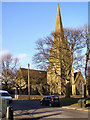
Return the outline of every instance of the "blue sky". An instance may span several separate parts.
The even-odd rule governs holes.
[[[43,38],[50,34],[53,30],[54,32],[56,20],[57,8],[58,3],[56,2],[14,2],[3,2],[2,5],[2,50],[3,54],[10,53],[14,56],[19,58],[20,60],[20,66],[26,68],[27,68],[27,64],[30,63],[31,69],[36,69],[32,63],[32,57],[35,53],[35,40],[36,42],[39,38]],[[60,3],[59,3],[61,15],[62,19],[63,27],[68,27],[75,28],[83,26],[84,24],[88,24],[88,2],[62,2]]]

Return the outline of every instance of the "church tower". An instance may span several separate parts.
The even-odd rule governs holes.
[[[47,82],[50,86],[50,93],[54,94],[54,93],[65,95],[66,93],[66,86],[68,79],[70,82],[70,76],[68,75],[69,71],[69,67],[70,67],[67,62],[69,57],[67,57],[71,55],[69,53],[68,55],[67,46],[65,42],[64,35],[64,33],[62,23],[60,11],[59,7],[59,3],[58,6],[57,10],[56,23],[55,28],[54,39],[53,44],[50,51],[50,55],[49,66],[47,70]]]

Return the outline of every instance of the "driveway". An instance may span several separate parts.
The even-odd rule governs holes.
[[[55,119],[59,119],[62,120],[59,118],[68,118],[68,120],[70,120],[70,118],[83,118],[83,120],[88,120],[88,111],[84,111],[79,109],[78,110],[74,109],[67,109],[64,107],[55,107],[41,106],[39,101],[37,100],[13,100],[13,103],[11,104],[13,107],[14,111],[13,115],[14,113],[14,119],[17,120],[17,119],[22,120],[28,119],[29,120],[34,119],[38,120],[38,119],[42,120],[43,119],[48,120],[48,118],[52,120],[52,119],[57,120]]]

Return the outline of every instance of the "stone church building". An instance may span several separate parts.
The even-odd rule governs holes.
[[[53,94],[66,95],[67,91],[67,87],[69,84],[70,91],[69,91],[71,95],[79,94],[83,94],[83,91],[84,79],[81,73],[81,72],[74,73],[73,71],[72,64],[72,60],[69,46],[66,43],[64,38],[64,34],[62,22],[60,13],[59,4],[58,4],[56,20],[55,30],[54,41],[50,51],[50,57],[49,66],[47,70],[48,71],[31,70],[30,71],[30,77],[31,83],[30,83],[32,88],[31,93],[32,94],[37,94],[41,84],[42,84],[44,91],[46,91],[46,94],[51,93]],[[22,75],[25,86],[26,87],[22,89],[24,89],[27,87],[28,81],[28,69],[19,68]],[[19,83],[20,85],[20,82]]]
[[[64,37],[64,33],[62,23],[59,7],[59,3],[58,5],[57,13],[56,22],[55,31],[54,42],[51,49],[50,53],[50,57],[49,66],[47,72],[47,82],[50,86],[50,92],[55,93],[57,93],[61,95],[65,95],[66,93],[66,85],[67,83],[72,84],[73,80],[74,80],[73,77],[72,66],[72,62],[70,50],[69,46],[66,43]]]

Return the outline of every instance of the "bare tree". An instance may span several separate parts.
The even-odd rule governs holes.
[[[19,69],[17,73],[16,80],[15,79],[15,84],[14,85],[17,91],[16,95],[17,94],[23,94],[25,90],[26,92],[27,88],[27,85],[24,78],[20,69]]]
[[[1,78],[2,81],[1,81],[4,85],[5,83],[6,89],[11,88],[15,85],[15,81],[17,76],[18,69],[17,65],[18,67],[18,59],[16,58],[12,58],[14,57],[10,54],[9,54],[2,56],[1,61],[2,65],[1,63],[1,76],[2,80]]]
[[[82,69],[83,68],[85,68],[85,61],[84,57],[85,59],[86,49],[85,51],[86,46],[86,42],[87,36],[86,37],[87,31],[87,26],[86,25],[81,28],[77,29],[66,29],[64,30],[65,36],[65,40],[68,45],[69,45],[71,53],[72,59],[72,63],[74,70],[77,70],[78,71]]]
[[[60,70],[58,68],[54,70],[56,75],[61,77],[63,82],[66,78],[67,81],[71,77],[72,73],[71,75],[72,65],[74,69],[74,70],[78,71],[84,68],[85,68],[85,54],[84,50],[86,46],[86,37],[87,39],[86,32],[87,32],[86,29],[88,27],[84,26],[84,27],[76,29],[66,28],[64,30],[64,36],[59,33],[51,33],[50,36],[48,36],[43,39],[39,39],[36,43],[36,48],[37,52],[33,57],[33,63],[36,64],[37,67],[41,69],[48,70],[46,69],[51,66],[55,67],[53,68],[58,67],[54,64],[57,59],[58,63],[58,66],[60,62],[61,70],[61,74],[59,74]],[[51,85],[52,87],[55,86],[55,83],[53,83],[55,81],[52,81],[52,85]],[[65,89],[66,89],[66,85],[62,82]],[[50,73],[53,74],[53,71]],[[55,60],[52,60],[53,59]]]
[[[33,63],[37,66],[35,67],[45,70],[47,70],[49,63],[50,55],[50,51],[51,47],[53,44],[53,36],[51,35],[52,36],[48,36],[43,39],[38,39],[40,40],[36,41],[36,48],[34,48],[38,51],[37,52],[33,57],[33,61],[32,59]]]
[[[87,65],[89,58],[89,36],[90,32],[89,35],[87,31],[87,26],[85,26],[85,35],[86,47],[86,56],[85,69],[85,84],[87,81]]]
[[[85,54],[84,50],[86,46],[86,38],[87,36],[85,35],[87,31],[86,30],[87,27],[86,26],[81,28],[76,29],[66,28],[64,30],[64,37],[65,41],[63,41],[64,45],[63,47],[61,44],[61,43],[60,41],[58,46],[58,42],[57,44],[55,40],[54,42],[54,39],[59,39],[60,35],[59,33],[59,35],[55,33],[51,33],[50,36],[45,37],[44,39],[40,39],[37,41],[36,42],[36,48],[35,48],[37,52],[33,57],[32,62],[33,60],[33,62],[36,66],[38,68],[42,69],[47,70],[47,69],[49,65],[50,55],[50,51],[52,50],[52,46],[54,46],[54,52],[56,49],[56,47],[61,54],[61,51],[63,55],[67,62],[68,57],[70,57],[71,55],[72,63],[71,65],[73,65],[74,70],[81,70],[81,67],[83,67],[83,62],[85,62],[85,60],[83,60],[85,56]],[[66,52],[62,52],[66,49],[69,53],[67,58],[65,58],[65,57],[67,53]],[[53,54],[55,55],[51,57],[57,57],[57,55]],[[85,63],[84,64],[85,66]]]
[[[87,26],[85,26],[85,41],[86,41],[86,61],[85,61],[85,88],[84,88],[84,97],[86,97],[87,93],[88,92],[89,95],[90,95],[90,77],[89,76],[90,67],[89,67],[89,48],[90,48],[90,44],[89,43],[90,42],[89,38],[90,39],[90,26],[88,26],[88,32],[87,32]],[[87,91],[88,90],[88,91]]]

